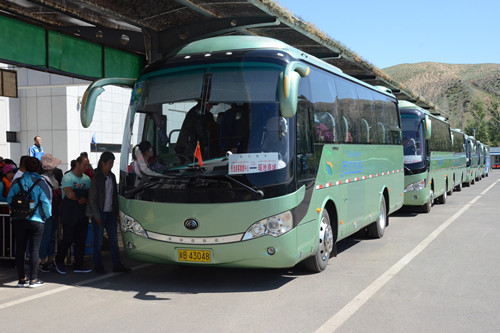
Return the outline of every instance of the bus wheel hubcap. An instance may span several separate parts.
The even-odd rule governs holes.
[[[322,259],[322,260],[326,260],[329,259],[329,256],[333,248],[333,234],[332,229],[329,223],[326,223],[324,218],[322,218],[320,226],[320,251]]]
[[[380,229],[384,229],[386,224],[385,207],[383,206],[381,206],[380,212],[379,221],[378,221]]]

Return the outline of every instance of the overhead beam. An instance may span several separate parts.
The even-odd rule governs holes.
[[[136,78],[144,66],[144,56],[134,54],[60,33],[52,30],[5,16],[0,14],[0,45],[10,45],[11,47],[0,47],[0,61],[41,70],[87,79],[93,79],[114,76]]]
[[[249,29],[257,27],[279,25],[280,21],[273,17],[262,16],[264,17],[233,17],[212,19],[182,26],[158,32],[152,31],[146,31],[150,36],[150,45],[146,47],[149,52],[148,59],[152,62],[161,59],[173,50],[183,45],[193,41],[218,35],[222,35],[234,31],[238,31],[242,29]]]

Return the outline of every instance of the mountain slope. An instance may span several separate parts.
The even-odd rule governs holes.
[[[450,124],[454,127],[465,128],[468,122],[472,119],[473,103],[481,100],[488,109],[494,103],[500,101],[500,64],[449,64],[425,62],[413,64],[402,64],[382,69],[395,80],[402,83],[410,89],[421,95],[428,100],[436,104],[443,113],[449,117]]]

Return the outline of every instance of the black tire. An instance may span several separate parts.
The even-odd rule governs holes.
[[[462,182],[459,183],[459,184],[455,186],[455,191],[460,192],[462,191]]]
[[[446,189],[445,191],[441,196],[437,198],[437,202],[440,204],[446,204],[447,200],[447,194]]]
[[[421,206],[420,206],[422,213],[429,213],[431,211],[432,205],[432,200],[433,199],[429,198],[428,202],[425,204]]]
[[[319,228],[319,240],[318,249],[315,255],[308,258],[304,261],[305,266],[308,271],[319,273],[326,269],[327,265],[333,249],[336,238],[333,234],[333,230],[330,222],[329,215],[326,209],[323,209],[322,215]]]
[[[368,234],[373,238],[382,238],[384,234],[386,226],[388,225],[388,218],[387,209],[384,196],[382,196],[380,207],[379,216],[377,220],[369,225],[367,228]]]

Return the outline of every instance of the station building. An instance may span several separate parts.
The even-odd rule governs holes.
[[[77,158],[81,152],[87,152],[92,166],[97,168],[97,163],[101,153],[106,150],[112,151],[116,157],[113,171],[118,177],[120,160],[120,149],[122,142],[124,124],[130,97],[130,90],[118,87],[107,87],[104,93],[98,99],[94,116],[94,120],[89,128],[83,128],[80,122],[80,108],[83,95],[90,82],[84,80],[8,65],[0,64],[0,67],[17,71],[18,98],[0,97],[0,157],[13,159],[18,165],[21,155],[27,155],[29,147],[33,145],[35,136],[40,136],[42,140],[42,146],[45,153],[49,153],[62,160],[60,167],[64,172],[70,168],[70,161]]]

